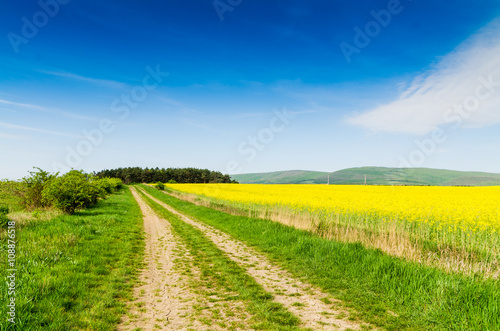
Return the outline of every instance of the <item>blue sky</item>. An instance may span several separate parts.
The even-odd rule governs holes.
[[[293,1],[221,0],[131,1],[5,0],[0,5],[0,26],[3,33],[0,45],[0,178],[22,178],[34,165],[50,171],[65,171],[72,167],[89,171],[128,166],[155,167],[199,167],[234,173],[298,169],[330,171],[359,166],[410,166],[500,172],[500,1],[474,1]]]

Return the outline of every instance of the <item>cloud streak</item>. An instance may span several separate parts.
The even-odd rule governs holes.
[[[74,120],[98,121],[98,120],[88,116],[77,114],[71,112],[65,111],[61,111],[56,109],[52,109],[38,105],[30,104],[15,102],[3,99],[0,99],[0,104],[4,104],[12,106],[17,107],[43,112],[60,115],[67,118]],[[15,110],[0,107],[1,110],[5,110],[11,112],[18,112]]]
[[[441,126],[454,123],[456,127],[471,128],[478,128],[494,124],[500,123],[500,19],[497,19],[482,29],[476,34],[465,41],[451,53],[445,56],[435,65],[420,75],[414,78],[407,88],[403,90],[398,99],[370,110],[364,113],[346,118],[349,124],[364,127],[374,132],[383,132],[406,133],[418,135],[426,134]]]
[[[19,107],[27,108],[40,111],[50,111],[46,108],[41,106],[30,104],[21,103],[9,101],[10,100],[0,99],[0,103],[9,105]]]
[[[51,135],[68,137],[79,138],[85,138],[84,136],[71,134],[62,132],[55,131],[36,128],[24,126],[22,126],[14,124],[2,122],[0,122],[0,127],[6,127],[4,128],[19,130],[28,131],[47,134]],[[11,134],[10,138],[14,137]]]
[[[126,88],[128,85],[124,83],[112,80],[98,79],[90,77],[83,76],[67,72],[44,71],[39,71],[39,72],[50,75],[60,77],[67,78],[79,81],[90,83],[96,85],[119,89]]]

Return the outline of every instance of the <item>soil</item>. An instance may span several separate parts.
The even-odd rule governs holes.
[[[194,314],[193,307],[196,297],[189,289],[182,276],[175,268],[175,261],[177,257],[180,244],[173,234],[169,223],[157,217],[151,208],[141,199],[133,187],[132,192],[143,213],[144,228],[146,235],[146,245],[145,268],[139,277],[140,285],[134,289],[134,297],[138,299],[131,303],[129,312],[122,318],[122,323],[118,326],[118,330],[134,330],[138,329],[147,330],[161,329],[174,330],[210,330],[207,326],[189,317]],[[182,258],[190,258],[184,254]]]

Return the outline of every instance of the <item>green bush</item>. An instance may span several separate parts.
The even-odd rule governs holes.
[[[103,178],[96,181],[101,188],[103,188],[107,194],[111,194],[122,187],[122,185],[123,185],[121,180],[117,178],[109,178],[105,177],[107,178]]]
[[[168,181],[168,184],[177,184],[177,181],[176,181],[172,179]]]
[[[107,178],[104,178],[97,181],[96,180],[96,184],[107,194],[110,194],[114,192],[114,188],[112,184]]]
[[[5,206],[0,206],[0,228],[6,228],[8,224],[9,220],[6,215],[9,213],[9,207]]]
[[[0,215],[5,215],[9,213],[10,211],[8,206],[0,206]]]
[[[0,228],[7,228],[8,224],[8,222],[11,220],[5,215],[7,214],[0,214]]]
[[[161,182],[157,182],[156,184],[156,188],[160,190],[164,190],[165,188],[164,184]]]
[[[45,202],[50,203],[64,212],[72,215],[76,210],[89,207],[97,203],[98,199],[106,195],[106,190],[102,187],[100,182],[89,175],[84,174],[82,171],[73,170],[62,176],[51,180],[43,192],[43,197]]]
[[[23,197],[24,206],[29,209],[42,208],[51,204],[43,199],[43,192],[52,179],[56,178],[57,174],[51,174],[48,172],[36,167],[33,168],[37,171],[29,171],[30,175],[23,178],[23,183],[25,184],[24,199]]]
[[[117,178],[108,178],[108,179],[114,186],[116,190],[121,189],[123,187],[123,183],[121,179]]]

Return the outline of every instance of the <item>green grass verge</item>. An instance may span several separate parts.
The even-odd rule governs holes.
[[[342,300],[358,312],[356,317],[389,330],[500,330],[500,280],[482,280],[469,277],[446,273],[437,269],[426,267],[384,254],[379,250],[367,249],[359,244],[346,244],[320,238],[308,232],[295,229],[272,221],[231,215],[174,198],[150,187],[142,186],[148,193],[184,213],[228,233],[266,253],[275,261],[296,275],[304,278]]]
[[[299,319],[287,310],[280,304],[272,301],[274,297],[269,293],[250,276],[246,272],[246,270],[233,261],[199,230],[179,219],[179,217],[171,213],[145,195],[139,190],[140,194],[156,213],[168,221],[175,232],[187,247],[193,259],[194,265],[200,270],[203,277],[202,286],[209,289],[208,293],[216,293],[224,288],[223,292],[235,293],[237,294],[223,300],[239,300],[247,303],[249,313],[254,316],[251,327],[258,330],[299,330],[296,326],[300,323]]]
[[[144,245],[142,213],[127,187],[101,201],[95,207],[70,215],[59,216],[47,221],[31,221],[25,224],[16,226],[16,326],[7,321],[7,303],[10,297],[5,286],[1,286],[0,330],[114,330],[121,317],[126,311],[125,301],[132,299],[132,289],[137,279],[138,269],[142,264]],[[7,242],[5,232],[1,232],[0,261],[2,282],[7,278]]]

